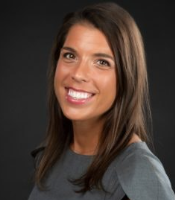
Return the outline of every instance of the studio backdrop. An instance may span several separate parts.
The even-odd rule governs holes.
[[[5,1],[0,7],[0,107],[0,186],[1,190],[0,195],[0,199],[5,200],[20,200],[27,199],[32,187],[33,161],[30,155],[30,151],[38,145],[45,135],[47,123],[47,100],[46,96],[47,92],[47,81],[46,76],[50,51],[59,26],[64,15],[68,12],[73,11],[90,3],[103,2],[103,1],[86,0],[80,1],[65,1],[61,0],[43,1]],[[116,0],[114,1],[126,9],[135,19],[142,33],[145,45],[148,70],[149,80],[150,97],[153,119],[153,129],[155,149],[155,154],[160,158],[171,181],[174,190],[175,188],[175,164],[174,160],[175,152],[175,51],[175,2],[171,0],[154,1],[148,0],[135,0],[131,1],[125,0]]]

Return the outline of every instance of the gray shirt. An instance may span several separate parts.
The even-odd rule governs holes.
[[[175,200],[175,196],[173,191],[171,187],[171,184],[160,161],[149,149],[145,142],[140,142],[138,143],[134,143],[125,148],[122,152],[110,165],[104,175],[102,181],[104,187],[109,193],[96,189],[89,191],[84,194],[74,192],[79,189],[79,187],[71,183],[69,179],[74,179],[78,178],[85,172],[92,161],[93,157],[92,156],[80,155],[75,153],[69,149],[68,149],[64,155],[54,166],[49,173],[46,182],[47,189],[43,191],[39,190],[38,186],[34,186],[28,200],[98,200],[121,200],[126,194],[130,200]]]

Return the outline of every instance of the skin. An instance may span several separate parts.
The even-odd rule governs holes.
[[[104,34],[100,31],[89,24],[75,24],[69,31],[59,57],[55,74],[54,83],[55,93],[62,110],[65,116],[72,121],[73,126],[74,138],[73,142],[71,145],[72,150],[77,153],[87,155],[91,155],[96,153],[98,143],[104,120],[101,116],[111,107],[116,97],[117,93],[116,89],[117,79],[113,54],[111,50]],[[92,96],[88,99],[80,100],[71,97],[68,93],[69,89],[72,89],[77,92],[85,92]]]

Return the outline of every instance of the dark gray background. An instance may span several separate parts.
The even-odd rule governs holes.
[[[20,200],[27,199],[32,187],[31,178],[33,167],[32,159],[30,156],[30,151],[35,148],[43,137],[45,133],[47,119],[46,98],[46,73],[48,62],[49,53],[60,23],[65,13],[74,10],[87,4],[101,1],[88,0],[80,1],[39,1],[11,1],[1,4],[0,9],[0,93],[0,191],[0,199],[5,200]],[[174,89],[175,81],[175,2],[170,0],[157,1],[141,0],[134,0],[130,1],[126,0],[116,0],[117,3],[127,9],[135,19],[139,26],[143,35],[146,49],[150,87],[152,114],[153,112],[154,137],[156,153],[163,163],[167,173],[171,180],[174,189],[175,187],[175,163],[173,159],[175,150],[175,93]]]

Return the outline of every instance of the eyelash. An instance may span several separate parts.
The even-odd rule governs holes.
[[[100,66],[104,66],[109,67],[111,66],[109,62],[105,60],[101,59],[99,59],[99,61],[98,59],[96,63]],[[76,58],[74,54],[70,52],[65,52],[67,53],[63,53],[63,58],[70,60],[71,60]]]
[[[75,55],[71,53],[67,52],[68,53],[64,53],[63,56],[64,58],[69,59],[75,59]]]
[[[110,68],[110,63],[108,61],[101,59],[97,61],[97,64],[100,65],[105,66],[109,66]],[[99,62],[101,63],[98,63]],[[102,63],[103,63],[103,64],[102,65]],[[105,64],[104,65],[104,63],[105,63]]]

